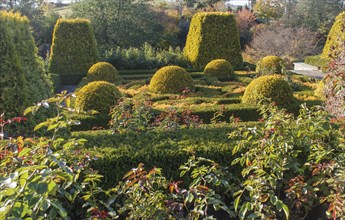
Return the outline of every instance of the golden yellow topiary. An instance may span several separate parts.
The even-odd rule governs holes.
[[[252,104],[258,104],[258,102],[264,98],[271,99],[272,102],[276,102],[279,106],[286,106],[290,105],[294,103],[293,93],[288,83],[281,76],[277,75],[270,75],[268,76],[262,76],[255,79],[246,87],[242,100],[243,103]]]
[[[282,66],[284,62],[285,61],[281,58],[277,56],[266,56],[257,63],[256,68],[256,72],[260,75],[261,75],[280,74],[282,70]]]
[[[90,67],[89,71],[88,69],[87,78],[88,82],[97,81],[106,81],[111,83],[118,84],[120,83],[120,78],[118,70],[111,64],[107,62],[98,62]]]
[[[191,88],[190,89],[194,87],[193,80],[192,78],[186,70],[178,66],[167,66],[158,70],[153,76],[150,82],[149,89],[151,92],[163,94],[170,93],[181,93],[183,89],[187,88]]]
[[[233,66],[237,67],[242,65],[243,60],[241,52],[239,33],[236,23],[235,16],[234,14],[226,12],[199,12],[194,15],[191,22],[184,50],[184,53],[187,59],[192,63],[193,67],[203,69],[207,63],[215,59],[227,59]]]
[[[233,67],[229,62],[224,59],[217,59],[212,61],[207,64],[204,70],[204,75],[207,76],[215,77],[220,78],[230,78],[232,77],[234,73]]]
[[[337,16],[333,25],[328,35],[327,40],[323,49],[323,51],[321,57],[324,59],[330,59],[330,55],[333,56],[335,56],[339,50],[340,49],[339,44],[339,42],[345,41],[345,37],[342,30],[345,26],[345,12],[342,12]],[[337,39],[340,38],[340,41]]]
[[[325,84],[323,80],[321,80],[318,84],[316,89],[314,91],[314,95],[318,98],[322,100],[324,100],[326,98],[325,93]]]
[[[80,109],[86,111],[91,110],[95,110],[101,113],[108,114],[111,106],[115,105],[120,97],[121,97],[121,93],[114,84],[104,81],[94,81],[81,88],[77,93],[76,106]]]

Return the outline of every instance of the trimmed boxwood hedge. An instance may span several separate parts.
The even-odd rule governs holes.
[[[36,102],[49,97],[52,95],[52,87],[49,76],[45,73],[43,61],[38,57],[38,50],[35,44],[29,25],[29,20],[18,13],[13,13],[4,11],[0,11],[0,113],[5,112],[5,117],[8,118],[22,115],[25,108]]]
[[[220,105],[224,104],[224,112],[223,117],[220,117],[219,120],[229,122],[230,116],[238,117],[242,121],[246,122],[251,121],[257,121],[260,117],[257,107],[240,104],[236,103],[239,101],[237,99],[233,100],[225,99],[213,107],[203,107],[191,108],[193,115],[197,115],[205,124],[209,124],[214,116],[216,112],[220,111]],[[81,122],[81,124],[77,126],[72,126],[71,129],[73,131],[84,131],[91,130],[94,128],[109,128],[108,124],[110,120],[110,116],[106,114],[97,114],[95,115],[71,115],[70,117]],[[158,115],[162,112],[166,109],[153,109],[155,115]],[[178,112],[181,113],[184,109],[179,109]]]
[[[223,165],[229,165],[233,157],[231,152],[232,146],[227,135],[235,124],[228,124],[222,127],[207,126],[197,129],[183,129],[176,131],[152,131],[145,133],[112,134],[109,130],[100,131],[72,132],[73,138],[83,138],[87,140],[86,147],[79,155],[89,154],[99,158],[91,162],[91,167],[104,176],[102,183],[104,187],[113,187],[120,181],[126,172],[140,163],[144,163],[147,168],[160,167],[164,175],[175,180],[180,179],[179,175],[180,171],[177,169],[181,164],[185,163],[192,154],[214,160]],[[246,123],[254,126],[257,123]]]
[[[333,25],[328,35],[327,40],[323,49],[322,56],[320,56],[324,59],[328,59],[330,58],[329,56],[331,52],[333,57],[335,55],[336,55],[338,51],[342,47],[339,47],[339,42],[341,42],[345,40],[345,38],[344,33],[342,29],[344,28],[345,24],[345,12],[342,12],[337,16]],[[340,41],[337,39],[340,38]]]
[[[49,72],[61,75],[62,84],[76,84],[80,81],[82,77],[86,76],[88,70],[93,64],[97,62],[98,55],[94,33],[90,21],[85,19],[59,19],[56,24],[54,29],[51,50],[49,66]]]
[[[209,62],[216,59],[224,59],[230,62],[235,67],[241,66],[243,61],[240,44],[239,32],[236,24],[235,15],[227,12],[224,13],[220,12],[199,12],[193,16],[187,38],[186,45],[184,49],[184,53],[187,58],[192,64],[194,68],[203,69],[206,65]]]

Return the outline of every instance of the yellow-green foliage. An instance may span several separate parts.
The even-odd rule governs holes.
[[[345,36],[343,33],[342,29],[345,28],[345,12],[342,12],[337,16],[333,25],[328,35],[328,37],[325,45],[323,49],[322,58],[327,59],[329,59],[330,52],[331,54],[333,57],[336,52],[337,54],[337,48],[339,48],[339,42],[341,42],[345,40]],[[340,41],[337,39],[340,38]],[[333,48],[332,50],[330,49]]]
[[[271,99],[272,102],[276,102],[280,106],[287,106],[294,103],[293,93],[289,85],[281,76],[277,75],[271,75],[267,76],[262,76],[255,79],[246,87],[242,100],[243,103],[252,104],[257,104],[261,99],[266,98]]]
[[[52,86],[50,82],[49,77],[45,74],[42,60],[38,57],[37,50],[29,25],[29,20],[18,13],[13,13],[2,11],[0,11],[0,113],[5,112],[7,117],[12,117],[22,115],[24,109],[36,102],[49,97],[52,93]]]
[[[182,90],[186,88],[193,88],[193,80],[192,78],[186,70],[178,66],[167,66],[158,70],[153,76],[150,82],[149,89],[151,91],[155,93],[165,94],[168,93],[181,93]]]
[[[209,13],[201,12],[194,15],[191,22],[189,32],[187,38],[186,45],[184,49],[184,53],[188,60],[192,63],[193,67],[203,69],[207,63],[215,59],[224,59],[229,61],[233,66],[237,67],[242,65],[243,59],[241,53],[239,34],[236,23],[235,16],[230,13],[213,12]]]
[[[115,105],[121,96],[120,92],[114,84],[104,81],[94,81],[81,88],[77,93],[76,106],[80,109],[85,111],[92,110],[97,110],[98,112],[108,114],[111,106]]]
[[[222,78],[231,78],[234,73],[233,67],[232,66],[229,62],[224,59],[217,59],[212,61],[207,64],[204,70],[204,75],[213,77]]]
[[[56,24],[54,29],[51,50],[49,68],[49,72],[61,75],[64,82],[64,76],[80,75],[80,79],[84,75],[85,77],[88,70],[97,60],[98,53],[97,52],[96,43],[94,33],[91,25],[89,20],[84,19],[59,19]]]
[[[107,62],[98,62],[90,67],[87,74],[87,79],[89,82],[96,81],[101,81],[99,80],[105,81],[116,84],[119,84],[120,80],[120,78],[118,70],[111,64]]]
[[[282,70],[283,59],[277,56],[267,56],[265,57],[259,61],[258,62],[256,66],[256,72],[261,75],[278,74],[280,74]]]
[[[322,80],[318,83],[317,87],[314,92],[314,95],[318,98],[322,100],[323,100],[327,97],[325,97],[325,93],[324,88],[325,90],[325,84],[323,80]]]

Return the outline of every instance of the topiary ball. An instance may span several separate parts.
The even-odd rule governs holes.
[[[262,76],[255,79],[246,87],[242,100],[243,103],[252,104],[256,104],[264,98],[269,98],[272,102],[276,102],[280,106],[287,106],[294,103],[294,99],[292,91],[289,85],[281,76],[277,75],[272,75],[268,76]]]
[[[282,65],[284,62],[285,61],[281,58],[277,56],[266,56],[257,63],[256,70],[257,74],[261,75],[280,74],[282,73]]]
[[[187,88],[191,88],[190,89],[194,87],[193,80],[192,78],[186,70],[178,66],[167,66],[158,70],[153,76],[151,80],[149,85],[149,89],[151,92],[163,94],[170,93],[181,93],[183,89]]]
[[[111,83],[118,84],[120,83],[120,78],[118,70],[111,64],[107,62],[98,62],[90,67],[89,71],[88,69],[87,78],[88,82],[97,81],[106,81]]]
[[[110,107],[116,104],[118,100],[121,96],[120,92],[114,84],[104,81],[94,81],[81,88],[77,93],[76,106],[80,109],[86,111],[91,110],[95,110],[101,113],[108,114]]]
[[[218,78],[231,78],[234,73],[234,71],[232,65],[227,60],[223,59],[215,59],[217,60],[213,60],[207,64],[204,70],[204,75]]]

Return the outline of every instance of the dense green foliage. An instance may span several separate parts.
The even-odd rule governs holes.
[[[117,47],[113,49],[108,50],[105,54],[105,59],[121,70],[125,69],[126,70],[149,69],[161,68],[161,67],[169,65],[177,65],[185,68],[191,66],[183,54],[179,47],[174,48],[170,46],[168,49],[158,49],[154,47],[147,43],[145,43],[139,48],[132,47],[126,48]]]
[[[241,66],[243,62],[241,52],[239,34],[236,24],[236,21],[234,15],[230,13],[196,13],[192,19],[184,51],[186,58],[192,63],[193,67],[203,69],[207,63],[215,59],[224,59],[230,62],[235,67]]]
[[[54,29],[52,47],[51,45],[51,50],[49,66],[49,72],[60,75],[63,83],[66,84],[71,84],[79,82],[84,75],[85,77],[89,68],[95,63],[96,63],[98,54],[93,29],[89,21],[84,19],[59,19],[56,24]]]
[[[53,9],[46,4],[49,2],[38,0],[2,0],[0,6],[0,10],[6,10],[14,12],[19,12],[22,16],[26,16],[29,20],[30,26],[32,30],[32,34],[35,40],[36,44],[38,48],[38,52],[40,56],[45,57],[49,49],[52,39],[52,33],[54,26],[56,22],[59,17],[59,15],[52,10]]]
[[[226,135],[233,129],[231,125],[217,128],[207,127],[207,135],[205,135],[205,128],[193,129],[183,129],[175,131],[161,131],[155,130],[144,133],[131,132],[122,134],[112,134],[110,130],[100,131],[73,132],[73,137],[78,138],[87,139],[87,148],[82,152],[87,152],[94,156],[100,157],[100,159],[92,162],[92,167],[100,172],[104,177],[104,186],[110,187],[120,181],[126,171],[134,167],[139,163],[144,163],[148,169],[155,167],[160,167],[165,175],[177,180],[179,179],[179,172],[176,168],[186,161],[193,154],[215,160],[223,165],[228,165],[231,160],[231,146]],[[94,150],[92,148],[96,146]]]
[[[283,22],[288,25],[292,27],[305,27],[312,31],[316,32],[325,37],[326,37],[331,27],[335,17],[344,10],[344,2],[341,0],[326,1],[322,0],[303,0],[299,1],[289,1],[291,6],[289,12],[285,14]]]
[[[323,49],[322,56],[322,58],[326,59],[330,59],[330,58],[335,56],[339,53],[340,43],[341,41],[345,39],[342,28],[344,27],[345,23],[345,12],[342,12],[337,16],[333,25],[328,35],[326,43]],[[338,39],[340,38],[341,40]]]
[[[207,64],[204,70],[204,74],[207,76],[219,78],[230,78],[233,76],[234,72],[232,65],[227,61],[223,59],[215,59],[217,60],[213,60]]]
[[[281,76],[275,75],[269,76],[262,76],[255,79],[247,86],[242,99],[242,103],[254,104],[258,104],[260,100],[265,99],[271,99],[272,102],[276,102],[279,106],[283,106],[287,107],[294,103],[294,99],[292,91],[288,83]]]
[[[317,87],[314,92],[315,95],[322,100],[324,100],[326,98],[325,95],[325,85],[324,80],[322,80],[318,83]]]
[[[164,94],[167,93],[181,93],[182,91],[183,90],[187,88],[191,89],[194,87],[192,78],[186,70],[178,66],[167,66],[158,70],[153,76],[150,82],[149,88],[151,92]]]
[[[256,127],[239,127],[230,134],[230,140],[239,140],[233,148],[233,155],[238,157],[232,161],[231,166],[240,166],[242,178],[238,184],[241,189],[234,193],[235,201],[235,210],[239,210],[240,219],[247,219],[253,216],[262,219],[272,218],[277,219],[320,219],[340,218],[345,215],[344,202],[344,181],[345,175],[344,171],[345,161],[344,149],[345,145],[344,134],[344,119],[332,118],[327,112],[303,107],[297,118],[293,115],[271,105],[261,109],[263,114],[263,123]]]
[[[277,74],[281,74],[282,72],[282,67],[284,66],[284,62],[283,59],[277,56],[267,56],[258,61],[258,62],[256,66],[256,71],[258,75],[264,75]]]
[[[91,66],[87,73],[87,79],[89,82],[96,81],[104,81],[116,84],[119,84],[120,82],[120,78],[118,70],[112,65],[110,63],[104,62],[99,62]]]
[[[102,51],[112,48],[116,45],[122,48],[135,47],[139,47],[146,42],[153,44],[157,44],[162,36],[165,29],[161,22],[165,19],[160,19],[160,15],[157,11],[153,9],[149,3],[143,0],[119,0],[115,1],[111,0],[104,0],[100,1],[96,0],[85,0],[74,4],[72,8],[73,12],[73,17],[86,18],[90,20],[94,28],[97,42],[100,46]]]
[[[95,110],[101,113],[105,113],[105,114],[109,113],[110,107],[116,104],[118,100],[121,96],[120,92],[115,85],[108,82],[102,81],[94,81],[81,88],[77,93],[76,106],[80,109],[86,111],[91,110]]]
[[[20,16],[17,12],[15,14],[2,11],[0,13],[0,79],[0,112],[6,112],[7,117],[12,117],[22,115],[23,109],[33,103],[48,97],[52,94],[52,86],[50,82],[49,77],[45,74],[42,60],[37,56],[37,48],[35,45],[34,40],[30,31],[28,18]]]
[[[258,17],[267,19],[268,21],[271,19],[276,19],[282,17],[284,12],[284,6],[281,0],[257,0],[253,8],[254,12],[258,15]]]

